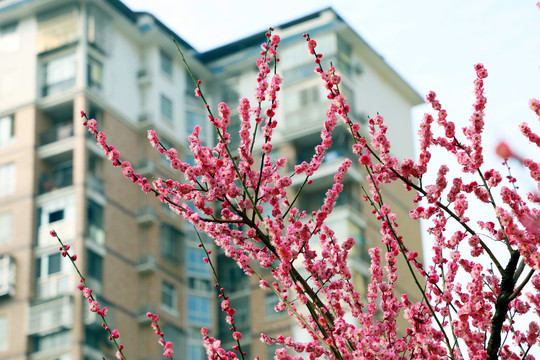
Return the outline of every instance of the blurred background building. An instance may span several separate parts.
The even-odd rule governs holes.
[[[205,359],[199,329],[204,326],[229,345],[230,330],[217,306],[213,280],[193,230],[161,204],[127,182],[119,171],[110,165],[80,122],[80,109],[94,117],[123,155],[144,176],[176,177],[158,153],[146,145],[146,129],[155,128],[163,142],[178,149],[181,156],[189,157],[187,137],[197,123],[203,128],[201,138],[209,145],[216,140],[171,39],[178,41],[196,75],[207,85],[212,105],[225,100],[235,112],[240,96],[252,96],[257,70],[255,64],[265,33],[261,33],[204,53],[199,53],[150,14],[133,12],[119,0],[0,0],[0,359],[56,360],[114,358],[114,350],[101,327],[101,320],[89,312],[83,295],[76,289],[78,279],[70,263],[61,257],[56,240],[48,234],[53,227],[79,256],[77,262],[99,301],[109,308],[110,328],[118,328],[128,357],[140,359],[160,358],[162,351],[145,315],[147,311],[158,313],[167,339],[174,341],[176,358]],[[310,159],[326,114],[326,95],[301,33],[309,32],[317,41],[327,64],[331,60],[343,77],[342,88],[351,106],[354,120],[365,123],[368,115],[384,113],[391,129],[392,150],[398,158],[413,157],[413,137],[409,110],[422,99],[330,8],[275,28],[283,40],[280,45],[281,71],[284,78],[273,155],[288,157],[290,165]],[[269,350],[259,342],[260,333],[301,336],[288,315],[273,311],[278,299],[245,278],[238,266],[218,253],[216,257],[220,279],[237,311],[235,319],[249,357],[272,358]],[[378,240],[378,229],[367,205],[361,201],[363,173],[353,160],[344,190],[328,223],[340,238],[351,236],[358,240],[350,263],[356,287],[365,290],[369,275],[367,249]],[[327,188],[331,186],[333,173],[343,158],[350,155],[351,139],[343,126],[339,126],[320,172],[299,200],[299,207],[314,210],[321,206]],[[401,215],[400,228],[408,246],[421,252],[420,226],[406,219],[411,197],[396,188],[387,188],[385,193],[394,211]],[[239,129],[239,122],[233,122],[230,130]],[[403,287],[410,282],[403,272]]]

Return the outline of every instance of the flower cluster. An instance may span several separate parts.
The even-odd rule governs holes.
[[[290,350],[312,359],[324,356],[331,359],[415,358],[443,359],[525,357],[529,348],[538,344],[539,327],[535,321],[528,322],[528,330],[518,330],[513,325],[513,318],[526,319],[529,313],[540,313],[539,277],[540,211],[527,203],[517,191],[504,186],[500,171],[484,168],[482,138],[486,100],[483,87],[488,72],[482,64],[475,65],[473,112],[461,139],[434,91],[425,98],[437,115],[426,114],[418,130],[420,151],[417,161],[405,158],[400,162],[392,153],[385,120],[380,114],[370,119],[365,130],[348,116],[350,109],[340,89],[341,79],[334,66],[323,68],[316,41],[305,35],[309,53],[314,56],[315,71],[320,74],[329,102],[319,142],[310,160],[295,165],[293,174],[285,175],[285,159],[271,157],[273,132],[278,124],[278,97],[283,79],[276,71],[280,38],[269,31],[257,63],[258,73],[253,106],[247,98],[242,98],[238,107],[240,122],[238,155],[233,155],[230,148],[231,111],[226,103],[218,103],[216,117],[204,99],[204,93],[197,82],[197,93],[205,102],[209,121],[217,131],[218,141],[214,147],[204,146],[199,138],[200,127],[196,126],[188,139],[195,163],[183,162],[178,150],[165,148],[154,131],[148,131],[148,140],[182,176],[182,180],[156,178],[152,183],[136,172],[128,161],[122,161],[119,152],[98,129],[95,119],[86,120],[85,124],[114,166],[121,168],[125,177],[138,184],[145,193],[152,192],[198,230],[206,233],[248,275],[257,276],[262,288],[269,288],[279,296],[278,311],[286,311],[313,339],[308,342],[294,342],[291,338],[260,336],[263,343],[284,345],[274,353],[277,359],[293,359]],[[343,189],[344,178],[354,163],[366,173],[364,196],[380,228],[380,246],[370,249],[370,282],[365,292],[354,288],[347,260],[355,248],[354,238],[340,241],[326,223]],[[295,207],[299,192],[312,181],[333,142],[332,135],[338,125],[347,126],[354,141],[352,149],[358,160],[344,159],[320,208],[310,213]],[[397,216],[388,201],[384,188],[397,181],[415,193],[411,218],[429,220],[428,231],[434,240],[432,266],[424,268],[415,249],[411,249],[399,233]],[[222,287],[218,287],[221,306],[236,344],[231,350],[222,349],[220,340],[210,337],[207,328],[201,331],[208,358],[232,359],[245,358],[240,343],[243,335],[234,322],[235,310]],[[472,181],[452,176],[448,165],[440,165],[434,184],[427,184],[425,179],[434,149],[444,151],[455,158],[464,174],[477,177]],[[398,294],[398,261],[403,261],[421,298]],[[487,204],[493,209],[493,218],[473,225],[469,217],[471,200]],[[153,314],[149,314],[164,350],[164,357],[173,357],[172,344],[165,342]],[[525,164],[534,180],[540,183],[539,163],[526,159]],[[508,249],[508,259],[497,257],[489,246],[498,242]],[[524,135],[538,146],[538,137],[526,124],[521,126]],[[409,323],[406,329],[397,328],[400,315]],[[540,102],[531,100],[531,109],[539,115]],[[531,281],[535,290],[523,293],[524,286]],[[273,277],[271,281],[257,272],[262,268]],[[300,186],[293,185],[292,176],[301,177]],[[449,221],[455,222],[460,230],[450,230]],[[462,249],[467,249],[474,260],[466,259]],[[492,263],[492,267],[481,265],[485,257]],[[458,273],[463,273],[468,280],[457,281]],[[436,125],[441,128],[442,136],[434,135]],[[91,303],[92,311],[104,311]],[[529,193],[529,200],[538,198]],[[512,347],[505,341],[512,338]]]

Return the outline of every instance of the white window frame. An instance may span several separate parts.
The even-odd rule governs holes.
[[[169,54],[162,50],[160,50],[160,69],[162,73],[169,77],[173,77],[173,57],[169,55]]]
[[[16,185],[16,166],[14,162],[0,165],[0,198],[5,197],[11,195],[15,193]]]
[[[174,109],[173,102],[170,98],[163,94],[160,94],[160,113],[162,118],[168,121],[172,122],[174,118]]]
[[[42,66],[42,96],[49,96],[63,92],[71,88],[75,87],[77,79],[77,58],[76,53],[72,52],[57,57],[44,59]],[[51,88],[56,86],[58,88],[51,92]],[[51,77],[53,80],[51,83]]]
[[[9,255],[5,254],[0,256],[0,296],[13,296],[15,289],[15,264],[12,258]]]
[[[6,116],[0,117],[0,148],[10,145],[14,141],[15,137],[14,128],[15,123],[14,122],[14,115],[8,115]]]
[[[163,280],[161,288],[161,307],[170,313],[177,315],[177,312],[178,301],[177,296],[177,290],[175,286],[171,283],[165,280]],[[165,296],[163,295],[169,296],[171,300],[171,304],[165,302]]]

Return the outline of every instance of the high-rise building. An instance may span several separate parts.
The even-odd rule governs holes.
[[[177,40],[197,77],[203,80],[214,106],[224,100],[235,110],[239,96],[251,96],[256,79],[256,62],[264,32],[201,54],[150,14],[134,12],[118,0],[1,0],[0,5],[0,359],[56,360],[113,358],[115,350],[105,336],[100,319],[88,310],[86,300],[76,288],[78,279],[69,262],[61,257],[56,240],[48,234],[52,227],[79,257],[77,262],[99,301],[108,307],[110,327],[118,328],[129,359],[160,358],[162,352],[145,313],[159,313],[166,338],[174,342],[176,358],[199,359],[205,356],[199,331],[204,325],[212,334],[230,338],[229,329],[218,310],[212,276],[198,246],[199,238],[188,225],[153,198],[145,195],[111,166],[80,121],[81,109],[98,120],[110,139],[143,176],[175,177],[168,163],[146,144],[146,129],[155,128],[163,143],[178,149],[181,157],[189,156],[187,136],[197,123],[203,128],[201,139],[211,145],[215,137],[170,37]],[[351,104],[353,118],[361,122],[380,111],[390,124],[394,153],[400,158],[413,156],[410,108],[422,100],[332,9],[327,9],[275,28],[283,40],[280,46],[281,70],[284,80],[278,117],[282,124],[276,129],[275,156],[286,156],[292,164],[311,157],[326,110],[325,93],[301,34],[307,32],[317,39],[321,50],[343,75],[342,88]],[[251,357],[270,358],[268,349],[258,341],[261,331],[270,336],[299,333],[287,315],[273,311],[277,298],[244,278],[236,264],[218,254],[216,258],[222,283],[237,310],[236,325],[243,331],[245,348]],[[376,222],[369,217],[370,210],[360,199],[364,174],[355,164],[347,177],[345,191],[328,222],[339,237],[352,236],[358,241],[351,263],[356,286],[364,288],[368,277],[367,248],[377,241]],[[350,136],[340,127],[319,174],[299,202],[310,211],[320,206],[326,189],[332,182],[332,172],[350,151]],[[408,195],[391,188],[385,190],[394,210],[406,220]],[[405,238],[410,246],[421,251],[419,224],[400,220]]]

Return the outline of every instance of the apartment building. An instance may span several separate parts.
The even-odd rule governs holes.
[[[218,309],[211,273],[198,246],[199,238],[191,228],[153,198],[147,196],[123,178],[118,169],[112,168],[80,122],[80,109],[95,117],[124,157],[144,176],[173,177],[169,164],[146,144],[146,129],[155,128],[165,144],[176,147],[187,158],[187,136],[197,123],[203,128],[201,139],[211,145],[215,138],[170,37],[178,42],[197,76],[210,86],[208,90],[213,104],[226,100],[234,110],[240,95],[251,96],[255,84],[256,62],[264,32],[204,53],[199,53],[150,14],[134,12],[118,0],[1,0],[0,13],[0,359],[62,360],[114,358],[114,351],[101,326],[101,320],[89,312],[83,295],[75,288],[79,281],[70,264],[60,256],[56,240],[48,235],[52,227],[80,258],[76,261],[101,304],[108,306],[110,327],[118,328],[129,359],[155,359],[163,353],[145,315],[147,311],[159,313],[166,338],[174,342],[176,358],[196,359],[205,358],[199,331],[204,325],[212,334],[230,339],[229,328]],[[325,54],[343,74],[343,89],[350,101],[354,119],[361,121],[378,112],[384,114],[392,129],[393,150],[401,157],[412,157],[413,151],[410,108],[422,100],[332,9],[326,9],[276,28],[283,40],[280,46],[281,70],[284,78],[274,156],[286,156],[292,164],[311,157],[326,110],[324,90],[314,71],[301,34],[309,31]],[[238,266],[219,253],[215,256],[221,280],[237,310],[236,324],[244,332],[244,347],[249,357],[272,358],[271,351],[259,342],[260,333],[303,336],[286,315],[272,311],[277,299],[244,278]],[[345,192],[328,222],[340,237],[354,236],[358,243],[351,261],[356,286],[365,287],[368,275],[367,248],[376,242],[378,230],[368,208],[360,199],[364,173],[354,165],[346,181]],[[336,140],[313,184],[300,199],[300,206],[313,210],[321,205],[325,189],[332,184],[332,172],[350,151],[350,139],[343,127],[336,131]],[[417,223],[400,221],[410,247],[421,250],[420,230]],[[408,197],[395,189],[385,189],[394,208],[406,220]]]

